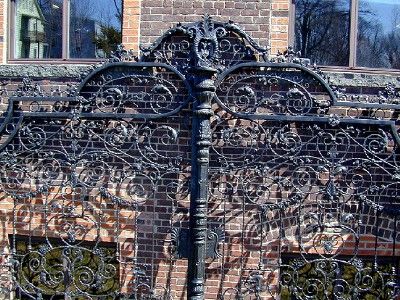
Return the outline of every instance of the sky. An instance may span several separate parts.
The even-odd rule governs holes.
[[[360,0],[360,9],[367,8],[375,13],[378,22],[382,24],[384,32],[387,33],[392,30],[394,26],[400,30],[400,0]],[[396,24],[394,24],[394,16],[397,10],[399,16],[398,20]]]
[[[399,0],[368,0],[368,2],[373,3],[388,4],[399,4]]]
[[[114,26],[120,26],[119,22],[115,16],[116,9],[113,0],[91,0],[87,1],[77,0],[70,1],[78,6],[78,10],[80,8],[84,10],[88,10],[90,17],[97,20],[104,22],[109,23]],[[118,0],[117,3],[121,3],[121,0]]]

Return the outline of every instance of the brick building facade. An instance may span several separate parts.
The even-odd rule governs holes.
[[[75,61],[32,62],[10,59],[8,18],[10,3],[0,0],[1,96],[0,199],[1,259],[0,286],[3,299],[55,299],[122,299],[184,299],[187,295],[188,254],[178,246],[186,241],[190,214],[190,195],[194,183],[190,181],[194,160],[192,131],[195,126],[191,109],[197,105],[190,100],[186,70],[179,73],[165,67],[108,65],[96,66],[92,63]],[[208,239],[212,248],[205,264],[205,299],[318,299],[348,297],[353,293],[359,293],[359,299],[394,299],[399,276],[398,165],[397,119],[400,81],[397,71],[321,67],[323,73],[310,66],[277,68],[265,65],[239,68],[224,76],[217,74],[216,99],[212,104],[210,157],[208,169]],[[217,27],[231,20],[237,23],[261,46],[269,49],[268,58],[296,64],[296,56],[280,55],[292,44],[293,11],[292,0],[219,0],[215,1],[147,0],[123,0],[122,44],[139,56],[143,54],[138,45],[148,46],[176,23],[188,24],[199,21],[206,14],[211,15]],[[157,46],[145,63],[158,62],[169,64],[168,59],[181,51],[172,40]],[[305,106],[296,104],[297,91],[311,96]],[[233,41],[240,40],[256,52],[245,38],[231,35]],[[222,72],[228,68],[231,50],[222,64]],[[297,269],[295,264],[303,259],[310,262]],[[166,49],[167,56],[157,55]],[[280,115],[281,120],[268,119]],[[269,67],[275,75],[268,75]]]

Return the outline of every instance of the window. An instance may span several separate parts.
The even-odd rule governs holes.
[[[400,69],[400,1],[396,0],[295,0],[295,36],[294,40],[295,48],[300,51],[302,56],[310,58],[312,62],[321,65]]]
[[[121,0],[12,0],[11,12],[12,16],[10,33],[11,37],[10,59],[94,59],[107,57],[121,42],[122,7]]]

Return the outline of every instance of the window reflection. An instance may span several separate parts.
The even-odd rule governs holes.
[[[121,43],[121,22],[122,18],[121,11],[121,1],[107,0],[89,0],[85,1],[77,0],[71,0],[70,13],[70,58],[101,58],[109,56],[110,52],[115,50],[117,45]]]
[[[360,0],[359,7],[358,32],[357,65],[363,67],[386,68],[400,69],[400,2],[397,0]]]
[[[67,58],[101,58],[108,57],[112,51],[116,50],[117,45],[121,43],[122,0],[15,0],[15,23],[14,58],[40,59]],[[62,6],[69,3],[69,11],[65,11]],[[63,53],[63,46],[69,48],[69,53]],[[69,24],[64,24],[67,28],[63,27],[63,20],[69,20]],[[69,37],[62,35],[69,31]]]
[[[61,58],[62,52],[62,1],[42,0],[18,0],[16,3],[16,14],[15,23],[16,27],[15,34],[15,58],[30,58],[34,59],[49,58]]]
[[[322,65],[331,65],[344,66],[349,64],[349,43],[350,21],[350,0],[296,0],[295,49],[300,50],[302,57],[310,58],[312,62]]]

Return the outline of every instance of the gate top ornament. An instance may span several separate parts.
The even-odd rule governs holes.
[[[219,22],[215,22],[210,15],[206,14],[201,22],[196,22],[185,25],[179,23],[167,31],[148,47],[140,46],[142,54],[140,57],[135,56],[134,51],[125,49],[123,45],[119,45],[116,51],[111,53],[108,63],[123,62],[157,62],[171,64],[184,69],[188,67],[190,63],[204,67],[211,67],[221,71],[232,65],[246,61],[260,61],[278,63],[292,63],[309,66],[311,60],[300,57],[300,52],[296,52],[290,45],[285,52],[278,51],[277,56],[269,59],[269,47],[262,47],[237,24],[230,20],[226,23]],[[187,55],[187,64],[180,66],[175,63],[179,62],[172,59],[174,55],[178,57],[178,51],[182,55]],[[236,54],[236,59],[223,57],[230,52],[235,56]],[[181,38],[171,43],[171,38],[181,35]],[[313,69],[321,75],[314,65]],[[235,42],[233,35],[235,35],[237,40]]]
[[[217,22],[213,21],[209,15],[205,15],[202,21],[185,25],[180,24],[170,29],[147,48],[141,46],[142,54],[140,61],[148,61],[166,63],[174,66],[184,73],[192,66],[215,69],[220,72],[233,65],[244,62],[257,61],[257,56],[266,62],[268,59],[268,48],[264,48],[260,46],[240,27],[232,21],[225,23]]]

